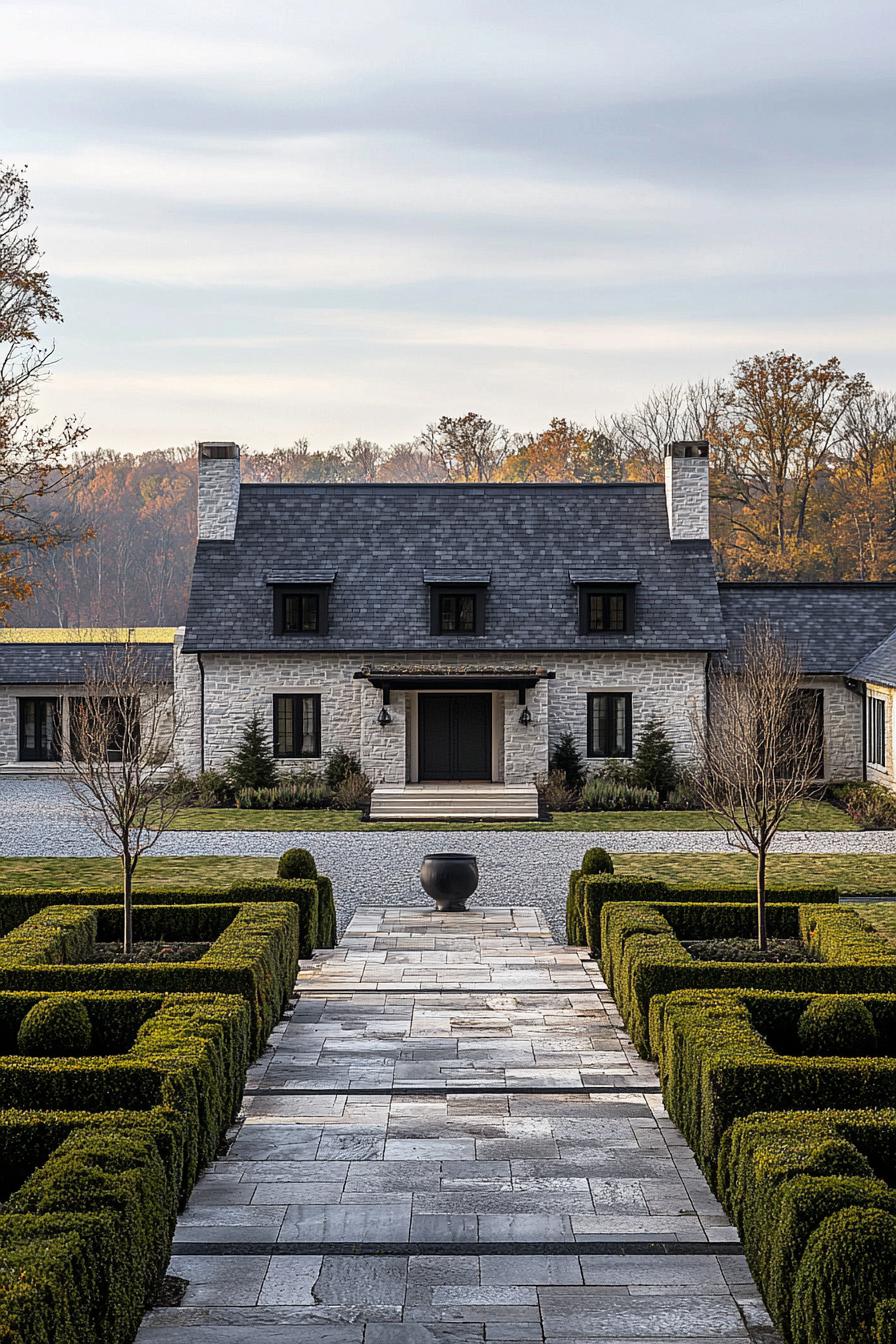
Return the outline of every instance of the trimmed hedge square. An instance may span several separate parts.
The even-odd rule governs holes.
[[[186,1198],[200,1169],[214,1158],[221,1138],[238,1111],[248,1063],[249,1010],[240,996],[185,994],[161,995],[108,992],[66,995],[83,1003],[93,1026],[95,1050],[85,1056],[33,1057],[10,1053],[0,1054],[0,1095],[10,1106],[51,1111],[134,1111],[165,1107],[180,1116],[184,1130],[179,1187]],[[37,990],[0,993],[4,1049],[24,1016],[35,1003],[55,997]],[[113,1053],[103,1053],[105,1044],[111,1045]]]
[[[601,955],[601,913],[603,907],[608,901],[730,903],[756,904],[756,887],[673,887],[662,881],[633,879],[611,874],[585,875],[577,869],[570,873],[566,910],[566,926],[567,940],[570,945],[587,945],[596,959]],[[767,902],[775,903],[837,904],[840,897],[836,888],[783,888],[767,890]]]
[[[126,1110],[107,1114],[7,1112],[0,1112],[0,1163],[5,1179],[5,1201],[0,1219],[0,1339],[6,1344],[130,1344],[164,1274],[178,1207],[178,1151],[182,1124],[175,1114],[158,1110],[137,1115]]]
[[[767,910],[768,931],[771,937],[801,937],[816,947],[818,961],[773,963],[701,961],[691,957],[681,940],[755,936],[755,910],[746,904],[613,902],[604,904],[601,915],[602,966],[604,977],[640,1054],[650,1057],[649,1009],[652,998],[684,988],[749,988],[834,993],[896,993],[896,949],[864,926],[857,913],[841,907],[773,904]]]
[[[309,958],[315,947],[328,948],[334,946],[336,937],[336,914],[331,880],[324,875],[313,879],[288,880],[279,878],[262,879],[213,888],[173,888],[151,892],[134,892],[134,905],[206,904],[287,901],[295,903],[300,910],[300,956]],[[61,891],[20,888],[0,893],[0,935],[5,934],[49,905],[113,905],[121,901],[120,891],[114,888],[85,888]]]
[[[36,989],[57,990],[119,989],[161,992],[240,994],[249,1004],[251,1016],[250,1050],[254,1058],[261,1053],[293,990],[299,955],[298,908],[292,901],[240,904],[137,906],[133,912],[135,940],[167,939],[212,942],[208,951],[195,962],[141,963],[90,963],[83,960],[94,942],[121,939],[122,912],[119,906],[80,907],[67,905],[45,907],[0,940],[0,989]]]
[[[896,1312],[896,1109],[762,1113],[735,1122],[721,1142],[716,1165],[716,1183],[721,1201],[740,1232],[748,1263],[776,1324],[791,1344],[891,1344]]]
[[[867,1057],[797,1053],[799,1022],[803,1013],[820,996],[743,990],[679,991],[653,1000],[651,1007],[651,1038],[658,1047],[660,1076],[666,1108],[711,1179],[721,1137],[736,1118],[758,1111],[796,1109],[804,1111],[833,1108],[887,1106],[896,1098],[896,1056],[882,1052],[896,1049],[896,995],[824,995],[824,1001],[845,1006],[859,1002],[868,1009],[882,1047]]]

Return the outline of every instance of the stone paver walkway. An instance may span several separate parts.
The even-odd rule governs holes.
[[[299,975],[297,1008],[275,1031],[271,1047],[251,1071],[242,1120],[227,1154],[203,1176],[178,1224],[170,1273],[190,1280],[182,1306],[151,1311],[140,1329],[141,1344],[511,1344],[640,1344],[647,1341],[772,1341],[774,1336],[732,1230],[662,1105],[655,1070],[635,1055],[595,965],[584,950],[559,947],[536,908],[496,908],[444,915],[404,908],[360,908],[335,952],[318,954]]]

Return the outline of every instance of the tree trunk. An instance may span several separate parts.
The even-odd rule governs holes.
[[[123,950],[125,954],[133,952],[132,886],[133,869],[130,854],[125,851],[122,855],[123,887]]]
[[[766,864],[767,856],[766,849],[762,845],[757,855],[756,892],[757,890],[757,940],[759,949],[763,951],[767,949],[766,900]]]

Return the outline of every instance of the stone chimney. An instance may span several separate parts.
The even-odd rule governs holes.
[[[197,507],[199,540],[234,540],[240,492],[240,449],[237,443],[205,441],[198,444],[198,496]]]
[[[666,446],[664,464],[666,503],[671,541],[709,540],[709,443],[705,440],[671,442]]]

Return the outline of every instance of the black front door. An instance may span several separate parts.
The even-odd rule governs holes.
[[[419,695],[420,780],[491,780],[491,696],[487,694],[458,694],[437,693]]]

